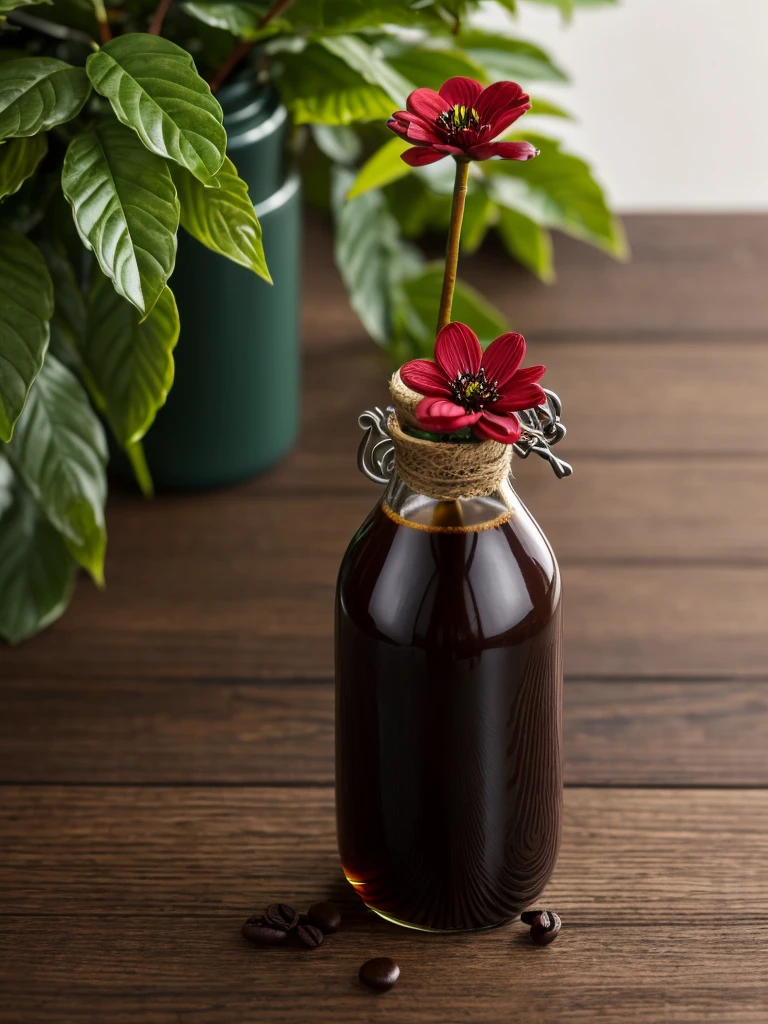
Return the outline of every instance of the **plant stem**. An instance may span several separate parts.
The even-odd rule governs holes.
[[[149,34],[159,35],[161,31],[165,17],[171,5],[172,0],[160,0],[151,21],[148,30]]]
[[[37,16],[14,10],[7,15],[7,19],[10,23],[19,25],[42,33],[61,40],[68,40],[96,48],[98,48],[94,40],[86,33],[66,26],[51,22]]]
[[[466,196],[470,162],[465,159],[456,158],[456,173],[446,252],[445,269],[437,325],[438,333],[450,321],[452,303],[456,280],[460,246],[461,230]]]
[[[103,45],[108,43],[112,37],[107,14],[103,0],[92,0],[95,14],[99,27],[100,38]]]
[[[216,91],[251,50],[256,43],[239,40],[210,79],[209,84],[212,92]],[[271,21],[289,7],[293,0],[276,0],[257,23],[256,30],[261,30]]]

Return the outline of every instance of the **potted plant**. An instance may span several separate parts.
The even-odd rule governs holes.
[[[298,162],[311,200],[325,202],[334,212],[336,258],[353,306],[372,337],[401,360],[431,346],[427,315],[443,274],[411,243],[448,219],[452,189],[437,170],[403,164],[401,140],[383,141],[377,122],[418,86],[434,85],[458,70],[484,83],[501,76],[529,81],[565,77],[543,51],[513,36],[472,28],[474,2],[277,0],[272,5],[181,0],[56,0],[52,3],[0,0],[3,13],[0,83],[0,636],[18,642],[53,621],[66,608],[79,565],[100,585],[104,579],[106,427],[146,493],[153,488],[149,462],[161,484],[221,483],[264,468],[291,446],[298,413],[298,183],[290,167]],[[548,157],[550,174],[520,183],[514,172],[491,163],[469,178],[464,246],[471,251],[491,228],[498,230],[513,255],[547,280],[552,278],[549,228],[561,228],[621,256],[622,234],[586,164],[539,135],[532,140]],[[458,282],[453,307],[486,340],[504,330],[503,317],[474,291]],[[270,411],[274,361],[280,360],[280,421]],[[533,111],[556,117],[564,112],[533,97]]]

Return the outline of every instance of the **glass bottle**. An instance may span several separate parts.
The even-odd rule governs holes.
[[[336,753],[338,842],[345,875],[368,906],[383,917],[400,924],[432,932],[491,928],[512,920],[541,894],[554,868],[559,845],[562,810],[561,722],[562,694],[561,591],[559,570],[551,547],[506,478],[487,496],[443,501],[414,491],[394,472],[383,496],[350,543],[339,573],[336,607]]]

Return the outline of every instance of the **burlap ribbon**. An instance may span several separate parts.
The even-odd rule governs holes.
[[[410,489],[438,500],[488,496],[498,489],[502,482],[508,478],[511,466],[512,446],[489,440],[478,443],[458,443],[434,442],[410,436],[402,428],[407,425],[419,427],[414,410],[423,397],[405,385],[396,371],[390,382],[390,390],[396,412],[390,418],[388,425],[395,449],[396,471]]]

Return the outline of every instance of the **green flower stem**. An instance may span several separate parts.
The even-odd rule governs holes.
[[[446,252],[446,258],[442,290],[437,325],[438,332],[450,322],[452,302],[456,280],[460,246],[461,231],[470,165],[467,159],[456,158],[456,172]]]
[[[101,41],[104,44],[110,41],[112,36],[108,21],[108,17],[103,0],[92,0],[96,19],[98,23]]]

